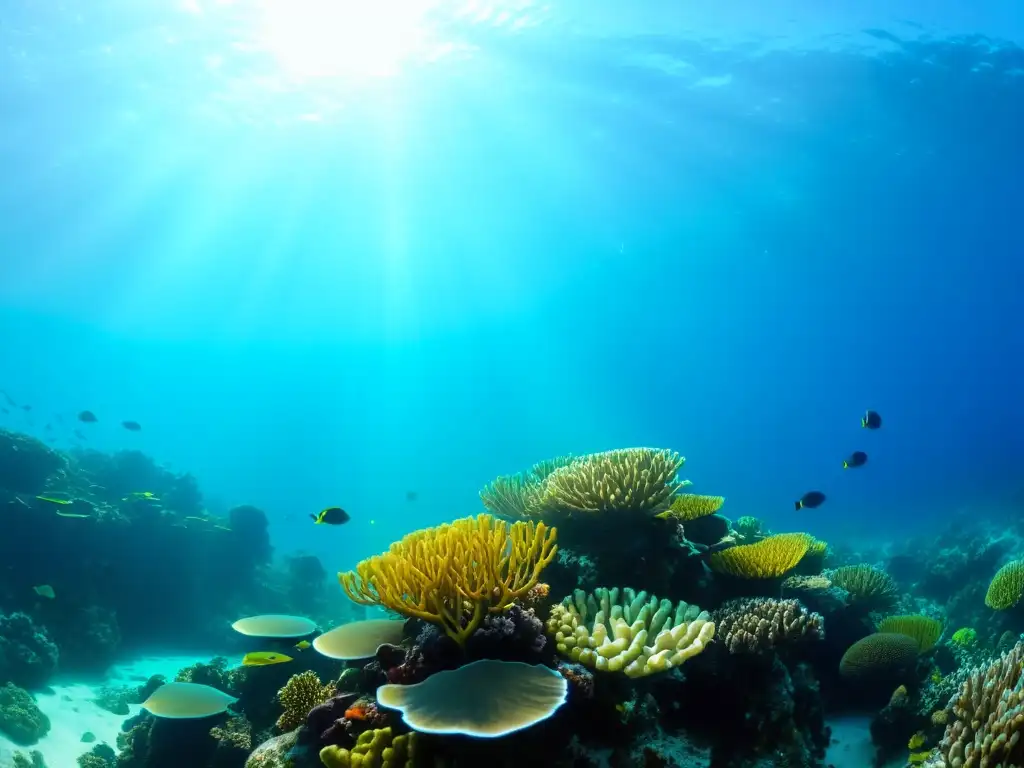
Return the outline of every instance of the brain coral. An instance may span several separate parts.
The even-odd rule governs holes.
[[[918,656],[918,642],[911,637],[898,633],[879,632],[861,639],[848,648],[841,659],[839,670],[842,676],[848,678],[858,678],[883,676],[895,673],[912,664]]]
[[[1024,591],[1024,560],[1016,560],[1005,564],[994,576],[986,593],[985,602],[987,606],[996,610],[1003,610],[1013,607],[1019,602]]]
[[[710,559],[710,566],[715,571],[743,578],[778,578],[797,565],[806,553],[811,540],[805,533],[790,533],[770,536],[752,544],[735,546],[713,554]]]

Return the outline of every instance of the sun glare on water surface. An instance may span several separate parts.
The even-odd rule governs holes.
[[[278,60],[285,71],[296,77],[385,77],[397,74],[408,59],[421,54],[428,45],[426,17],[439,0],[262,0],[262,42]]]

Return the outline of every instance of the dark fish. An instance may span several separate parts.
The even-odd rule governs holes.
[[[410,502],[416,501],[418,497],[418,492],[414,491],[407,491],[406,496],[406,500]]]
[[[880,428],[882,424],[881,416],[876,412],[872,410],[867,410],[864,417],[862,417],[861,424],[863,428],[874,429]]]
[[[819,491],[811,491],[802,495],[801,499],[795,502],[795,509],[798,511],[803,508],[814,509],[821,505],[826,499],[825,495]]]
[[[32,410],[32,405],[28,404],[27,404],[20,406],[22,410],[28,412]]]
[[[341,525],[350,521],[350,516],[341,507],[331,507],[323,510],[317,515],[310,514],[310,517],[314,520],[316,524]]]
[[[862,451],[854,451],[843,463],[843,469],[862,467],[867,461],[868,457],[866,453]]]
[[[98,419],[92,411],[84,410],[78,414],[78,420],[82,422],[89,423],[94,423],[98,421]]]
[[[73,431],[73,435],[77,438],[81,440],[86,440],[85,436],[80,430],[76,429],[74,430]]]
[[[122,426],[126,429],[130,431],[140,431],[142,427],[138,422],[132,421],[123,421]]]

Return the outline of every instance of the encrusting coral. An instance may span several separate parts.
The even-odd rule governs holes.
[[[555,529],[534,521],[507,523],[486,513],[436,527],[413,532],[391,546],[388,552],[363,560],[353,572],[339,573],[339,581],[351,600],[362,605],[381,605],[406,617],[415,617],[441,626],[460,646],[476,631],[488,611],[500,612],[525,595],[538,583],[541,572],[554,558],[557,552]]]
[[[824,620],[820,614],[809,612],[798,600],[784,600],[769,598],[746,598],[728,602],[715,612],[716,633],[731,653],[756,653],[772,649],[783,643],[804,639],[822,639],[824,635]]]
[[[670,602],[627,588],[598,588],[591,596],[580,590],[552,608],[547,627],[548,634],[554,638],[558,652],[576,662],[600,671],[622,672],[629,677],[641,677],[678,666],[704,650],[715,634],[715,626],[708,613],[681,601],[675,606]]]
[[[647,448],[631,448],[614,450],[586,455],[554,470],[545,483],[542,515],[556,519],[572,513],[600,514],[604,513],[653,514],[668,508],[672,496],[685,484],[676,477],[686,460],[677,453],[671,450]]]
[[[923,615],[903,615],[887,617],[879,623],[877,630],[883,633],[898,633],[906,635],[917,641],[919,653],[925,653],[935,646],[942,634],[943,628],[941,622]]]
[[[1019,644],[986,667],[976,669],[965,681],[951,703],[955,719],[948,725],[935,754],[927,764],[933,768],[980,768],[984,766],[1017,766],[1024,763],[1024,745],[1021,741],[1021,732],[1024,727],[1024,692],[1022,688],[1022,666],[1024,662],[1024,644]]]
[[[1024,593],[1024,560],[1015,560],[1004,565],[994,576],[988,588],[985,598],[985,604],[990,608],[997,610],[1006,610],[1016,605]]]
[[[355,745],[351,750],[335,745],[329,745],[320,750],[320,761],[328,768],[402,768],[413,765],[416,733],[393,735],[391,727],[366,731],[359,735]]]
[[[335,692],[334,685],[324,685],[314,671],[306,671],[292,676],[278,694],[278,699],[284,709],[277,722],[277,727],[282,731],[290,731],[304,723],[309,712],[315,707],[327,701]]]
[[[811,541],[810,537],[802,533],[789,533],[770,536],[752,544],[741,545],[729,548],[711,555],[710,564],[714,571],[744,578],[756,579],[780,577],[795,567],[806,554]]]
[[[854,679],[889,675],[909,667],[918,657],[918,642],[913,638],[900,633],[880,632],[863,638],[849,647],[840,661],[840,674],[844,677]]]

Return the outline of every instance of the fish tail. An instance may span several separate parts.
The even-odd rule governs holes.
[[[803,506],[803,502],[799,500],[795,502],[795,510],[797,511],[801,510]]]
[[[310,518],[314,520],[314,521],[318,523],[319,521],[318,515],[310,514]]]
[[[843,467],[844,469],[848,469],[849,467],[850,466],[848,461],[844,461],[843,463]]]
[[[862,417],[861,422],[862,429],[863,428],[867,428],[868,424],[868,420],[867,417]]]

